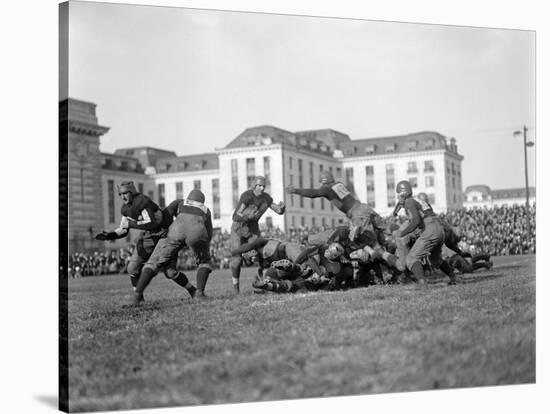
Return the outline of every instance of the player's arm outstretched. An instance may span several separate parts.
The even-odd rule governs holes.
[[[95,235],[95,239],[102,241],[110,240],[114,240],[126,237],[129,231],[129,222],[128,217],[122,216],[121,221],[119,227],[114,230],[110,231],[103,230],[99,233]]]
[[[296,194],[307,198],[311,198],[328,197],[328,188],[324,186],[320,188],[316,189],[304,189],[296,188],[289,184],[286,188],[287,193],[292,194]]]

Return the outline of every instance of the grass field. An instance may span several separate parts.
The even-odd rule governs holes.
[[[124,306],[130,299],[130,283],[126,275],[69,280],[69,402],[71,411],[109,410],[269,400],[527,383],[535,382],[535,256],[515,256],[496,259],[494,269],[468,275],[456,286],[448,286],[443,278],[433,278],[425,288],[413,285],[377,286],[340,292],[320,292],[304,294],[254,294],[250,285],[254,269],[246,269],[241,284],[242,295],[231,295],[231,279],[229,270],[213,272],[207,287],[208,301],[192,301],[184,290],[162,276],[155,278],[146,294],[146,304],[140,308]],[[189,272],[190,279],[194,282],[194,272]]]

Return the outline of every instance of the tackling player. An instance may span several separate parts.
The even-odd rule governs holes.
[[[169,227],[166,237],[159,241],[149,259],[143,267],[135,292],[134,303],[138,304],[144,300],[143,293],[153,278],[160,270],[164,271],[165,276],[186,289],[192,297],[203,297],[206,283],[211,272],[210,242],[212,235],[212,222],[210,210],[204,205],[205,197],[201,190],[194,189],[189,194],[186,200],[178,203],[176,218]],[[190,283],[185,273],[178,271],[176,267],[178,251],[187,246],[193,250],[198,267],[197,276],[197,289]]]
[[[252,239],[260,236],[258,221],[268,208],[272,209],[276,213],[280,215],[284,213],[285,209],[285,205],[283,201],[275,205],[271,196],[265,192],[265,178],[258,175],[255,179],[253,188],[242,193],[237,206],[232,217],[233,222],[231,227],[230,240],[231,249],[235,250]],[[230,260],[230,266],[232,274],[232,281],[234,292],[239,293],[240,289],[239,285],[242,260],[241,254],[234,254]]]
[[[426,201],[413,198],[412,188],[409,182],[405,180],[399,182],[396,187],[396,192],[400,202],[405,210],[409,220],[408,224],[403,228],[398,229],[394,232],[398,249],[401,253],[399,257],[403,257],[408,236],[418,230],[421,231],[405,258],[406,266],[412,273],[418,283],[424,283],[424,271],[422,263],[422,259],[429,256],[431,264],[436,268],[440,268],[450,279],[449,284],[456,284],[456,279],[452,269],[447,262],[444,262],[441,257],[441,248],[445,240],[445,232],[439,217],[434,213],[430,204]]]

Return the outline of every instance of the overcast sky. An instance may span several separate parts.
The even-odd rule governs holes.
[[[459,151],[464,157],[463,185],[486,184],[494,188],[524,187],[523,141],[513,137],[513,132],[527,124],[529,139],[535,138],[535,34],[528,31],[322,18],[110,4],[72,2],[70,8],[69,97],[96,103],[99,123],[112,128],[102,139],[101,151],[111,152],[118,148],[137,146],[151,146],[175,151],[179,155],[209,152],[226,144],[248,127],[267,124],[291,131],[330,128],[346,133],[353,139],[397,135],[429,130],[457,139]],[[534,146],[530,150],[530,184],[535,185]]]

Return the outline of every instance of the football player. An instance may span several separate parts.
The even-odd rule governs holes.
[[[383,222],[381,216],[377,213],[367,204],[361,203],[346,187],[343,183],[335,181],[334,177],[330,171],[325,170],[320,173],[320,180],[321,186],[317,189],[300,189],[289,186],[285,189],[290,194],[296,194],[308,198],[313,198],[324,197],[336,208],[342,212],[348,217],[350,230],[349,237],[353,241],[357,235],[367,228],[371,228],[377,232],[378,236],[382,237],[382,232]]]
[[[147,260],[152,252],[157,242],[166,235],[168,227],[172,221],[173,217],[172,211],[168,208],[164,211],[148,197],[138,192],[132,180],[121,183],[118,187],[119,195],[123,202],[121,209],[121,221],[119,227],[113,230],[107,231],[105,230],[95,235],[95,238],[102,241],[113,240],[126,237],[131,229],[143,231],[143,234],[137,239],[135,248],[131,256],[127,265],[127,269],[133,289],[135,290],[140,273],[144,264]]]
[[[272,198],[269,194],[265,192],[265,178],[261,176],[257,176],[254,181],[253,188],[242,193],[237,206],[232,217],[233,222],[231,227],[230,240],[231,249],[234,250],[238,248],[243,244],[255,238],[260,236],[258,221],[268,208],[272,209],[276,213],[280,215],[284,213],[285,209],[285,202],[274,203]],[[232,279],[233,289],[235,293],[239,293],[240,289],[239,285],[242,260],[241,254],[234,254],[230,260],[230,266],[232,274]]]
[[[204,297],[204,290],[211,270],[210,241],[212,237],[212,222],[210,210],[204,204],[205,196],[199,189],[193,189],[186,199],[178,204],[176,218],[169,227],[166,237],[159,241],[149,259],[143,267],[136,289],[133,303],[138,304],[144,300],[143,293],[153,278],[162,269],[166,277],[173,280],[179,285],[187,289],[191,297]],[[179,250],[186,247],[193,250],[198,267],[197,276],[197,289],[192,285],[185,274],[177,270],[177,258]]]
[[[399,200],[406,212],[408,219],[408,223],[394,232],[396,238],[396,242],[400,257],[404,257],[404,252],[408,241],[408,236],[412,234],[416,231],[421,231],[412,247],[405,257],[406,267],[412,272],[413,276],[418,283],[424,283],[424,271],[422,263],[423,258],[428,257],[433,267],[441,269],[450,279],[449,284],[456,284],[456,279],[453,271],[447,262],[444,262],[441,257],[441,249],[445,240],[445,232],[440,219],[434,212],[430,204],[426,201],[413,198],[412,188],[410,182],[403,180],[398,183],[396,187],[396,191]]]

